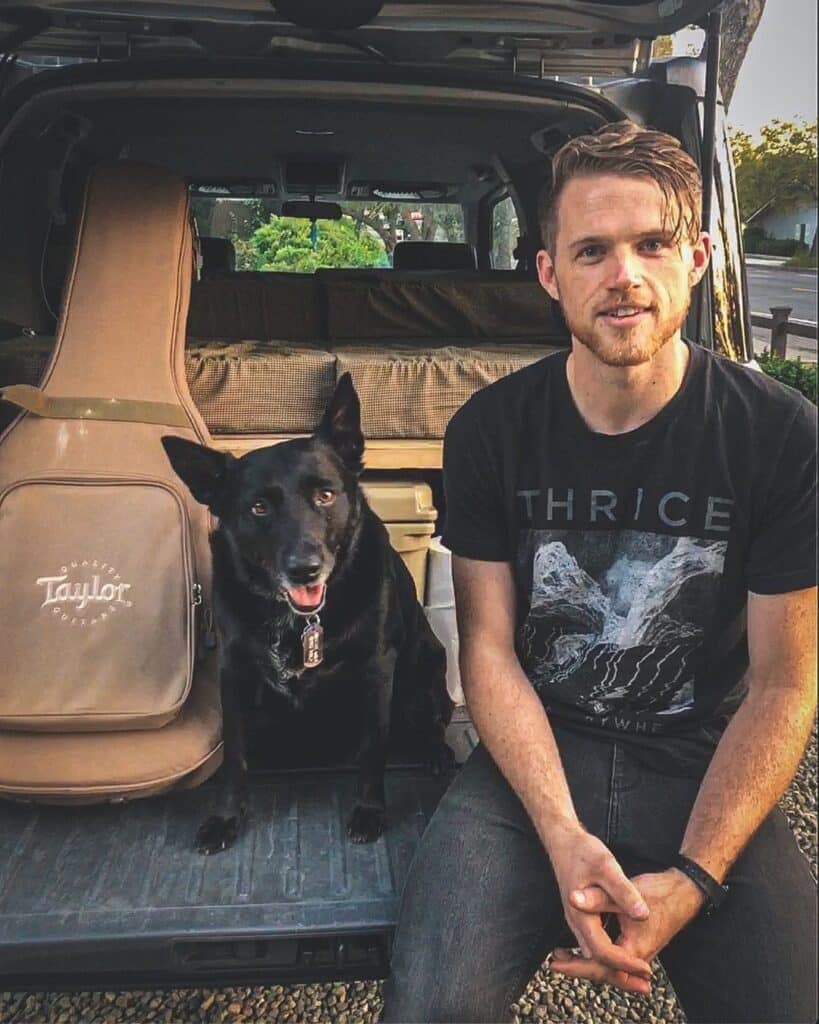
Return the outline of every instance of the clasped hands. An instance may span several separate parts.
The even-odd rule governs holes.
[[[651,961],[703,906],[704,898],[697,886],[683,873],[674,868],[627,878],[614,856],[601,841],[577,826],[550,843],[549,852],[560,890],[566,920],[577,940],[579,953],[560,948],[553,950],[549,968],[564,975],[614,985],[628,992],[645,995],[650,992]],[[613,940],[605,929],[603,915],[616,915],[620,934]]]

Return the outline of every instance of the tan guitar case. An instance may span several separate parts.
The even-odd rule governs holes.
[[[87,802],[138,797],[200,782],[217,768],[221,759],[221,721],[215,653],[203,643],[211,583],[208,512],[193,500],[171,469],[159,439],[170,432],[207,444],[209,434],[190,398],[184,374],[185,327],[195,257],[186,186],[162,169],[123,162],[101,165],[88,183],[54,351],[40,387],[5,387],[1,396],[21,410],[0,439],[0,794],[53,802]]]

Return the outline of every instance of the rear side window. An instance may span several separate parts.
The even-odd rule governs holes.
[[[494,269],[513,269],[516,265],[514,254],[518,239],[519,229],[517,216],[512,198],[509,195],[495,204],[492,211],[492,237],[491,264]]]
[[[394,245],[403,240],[465,242],[463,209],[459,204],[344,201],[340,203],[343,213],[341,220],[311,222],[277,215],[279,204],[267,199],[228,199],[197,195],[192,197],[192,206],[200,236],[230,239],[235,253],[236,271],[291,272],[311,273],[320,268],[366,268],[391,267]]]

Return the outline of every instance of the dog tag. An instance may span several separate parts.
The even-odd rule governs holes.
[[[303,649],[303,665],[305,669],[314,668],[321,664],[323,659],[323,639],[324,631],[317,616],[314,621],[309,622],[301,634]]]

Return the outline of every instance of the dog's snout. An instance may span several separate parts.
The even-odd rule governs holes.
[[[308,584],[317,580],[322,570],[322,562],[318,554],[291,556],[287,561],[286,568],[287,576],[294,584]]]

